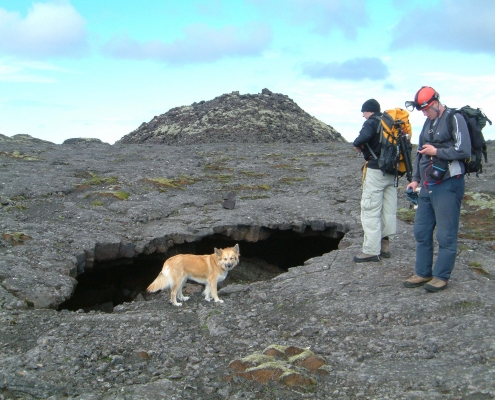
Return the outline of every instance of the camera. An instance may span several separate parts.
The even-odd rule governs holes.
[[[406,198],[414,205],[418,205],[418,193],[412,190],[410,187],[406,189]]]

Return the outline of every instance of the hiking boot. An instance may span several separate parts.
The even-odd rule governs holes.
[[[358,263],[367,262],[379,262],[380,260],[380,256],[378,255],[373,255],[362,253],[357,254],[359,255],[354,256],[354,262]]]
[[[424,288],[425,289],[431,292],[437,292],[443,290],[447,288],[447,284],[448,282],[437,278],[433,278],[430,282],[425,285]]]
[[[381,239],[381,249],[380,256],[383,258],[389,258],[391,257],[390,248],[390,242],[388,237],[385,237]]]
[[[403,282],[403,285],[408,288],[413,288],[421,286],[430,281],[434,278],[433,277],[425,278],[419,276],[415,274],[414,275],[407,279]]]

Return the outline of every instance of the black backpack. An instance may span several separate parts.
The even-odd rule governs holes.
[[[471,142],[471,157],[462,161],[465,167],[465,174],[476,173],[476,176],[483,171],[483,157],[487,163],[487,149],[486,142],[483,135],[482,130],[486,125],[487,121],[491,126],[492,124],[491,120],[484,114],[482,110],[478,108],[475,109],[467,105],[459,109],[451,109],[452,116],[447,120],[449,132],[452,132],[454,114],[458,113],[463,116],[467,124],[468,129]]]
[[[410,142],[412,135],[412,127],[409,121],[409,112],[400,108],[397,108],[384,111],[381,117],[372,115],[371,117],[380,121],[376,132],[380,135],[381,148],[379,157],[373,152],[368,144],[367,145],[374,158],[378,161],[378,166],[381,171],[395,176],[395,186],[398,186],[398,179],[405,174],[410,183],[412,180],[412,168],[411,155],[412,147]]]

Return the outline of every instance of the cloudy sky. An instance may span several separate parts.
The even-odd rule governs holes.
[[[376,98],[384,109],[400,107],[423,85],[433,86],[441,95],[441,100],[450,107],[468,105],[480,107],[495,123],[495,4],[493,0],[112,0],[0,0],[0,133],[9,136],[22,133],[57,143],[76,137],[95,137],[111,144],[154,117],[174,107],[187,105],[235,91],[245,94],[261,93],[262,88],[287,95],[307,112],[337,129],[350,142],[356,137],[364,120],[360,112],[362,103],[369,98]],[[424,119],[417,110],[410,115],[416,141]],[[486,139],[495,139],[495,126],[484,129]]]

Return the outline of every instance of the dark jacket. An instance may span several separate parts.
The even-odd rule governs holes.
[[[457,113],[452,117],[452,109],[446,108],[441,117],[435,120],[426,120],[419,138],[418,151],[425,144],[443,143],[441,147],[437,148],[437,156],[428,156],[417,153],[414,163],[413,174],[413,181],[427,183],[428,179],[428,170],[431,169],[435,159],[449,161],[449,167],[443,179],[445,180],[451,177],[464,174],[465,170],[464,164],[459,160],[468,159],[471,155],[471,143],[468,128],[465,120],[461,115]],[[452,132],[449,132],[447,119],[454,118],[452,122]]]
[[[380,123],[381,111],[373,114],[369,119],[364,122],[358,137],[353,141],[353,146],[361,148],[364,159],[369,162],[368,163],[367,167],[373,169],[379,169],[377,160],[373,156],[367,145],[368,144],[375,154],[377,158],[380,156],[381,146],[380,139],[380,133],[377,131]]]

